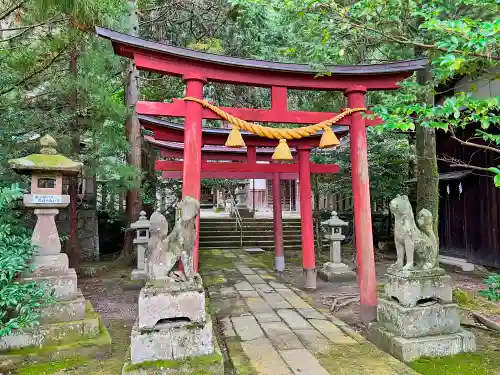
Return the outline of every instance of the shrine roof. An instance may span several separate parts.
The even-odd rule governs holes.
[[[167,142],[167,145],[173,146],[173,143],[182,144],[184,139],[184,126],[161,119],[157,117],[140,115],[139,114],[138,118],[142,126],[147,129],[153,130],[154,136],[156,142]],[[235,149],[225,147],[221,148],[220,146],[224,145],[227,138],[231,130],[226,128],[212,128],[202,127],[202,134],[204,145],[203,150],[210,151],[235,152]],[[265,138],[246,131],[240,131],[247,145],[262,147],[260,152],[263,154],[266,146],[272,148],[276,147],[277,140]],[[319,141],[323,132],[322,131],[311,136],[299,139],[288,140],[291,149],[299,145],[307,145],[313,148],[319,146]],[[336,133],[339,138],[348,131],[348,127],[344,126],[333,126],[332,130]],[[162,128],[161,135],[154,131]],[[247,152],[244,148],[242,152]]]
[[[217,69],[241,70],[248,71],[249,75],[253,71],[266,72],[270,74],[277,73],[300,76],[307,75],[315,77],[318,73],[328,72],[335,76],[360,75],[366,76],[381,75],[393,75],[395,79],[400,80],[412,74],[414,71],[424,69],[429,62],[425,57],[412,60],[398,61],[379,64],[359,65],[328,65],[322,70],[310,64],[285,63],[241,58],[207,53],[146,40],[100,27],[96,27],[96,34],[111,41],[116,54],[130,58],[135,58],[139,68],[156,71],[168,72],[172,74],[186,74],[187,70],[179,68],[182,64],[185,69],[185,64],[190,62],[210,79],[225,81],[232,81],[237,78],[220,77],[220,73],[213,73],[208,66]],[[367,89],[394,89],[396,81],[389,83],[366,83]],[[160,67],[155,58],[170,60],[164,67]],[[340,86],[330,87],[324,84],[323,89],[340,89]],[[241,83],[249,83],[254,82],[243,77]],[[282,83],[283,85],[301,87],[300,83],[287,85]],[[332,80],[324,76],[322,80]],[[348,81],[352,83],[353,76]],[[142,56],[135,56],[136,52]]]

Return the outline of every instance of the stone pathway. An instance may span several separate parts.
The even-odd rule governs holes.
[[[393,375],[417,374],[405,365],[376,348],[338,319],[325,315],[311,307],[296,291],[281,282],[269,272],[260,267],[255,267],[252,256],[238,250],[230,251],[202,250],[200,256],[201,273],[207,286],[229,357],[237,374],[282,375],[374,374]]]

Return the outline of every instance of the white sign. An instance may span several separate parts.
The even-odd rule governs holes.
[[[33,195],[32,203],[45,204],[55,204],[62,203],[62,195]]]

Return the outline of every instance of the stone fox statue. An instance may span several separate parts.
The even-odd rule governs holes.
[[[196,218],[198,214],[200,206],[199,202],[195,199],[191,197],[185,197],[178,205],[176,215],[176,221],[175,226],[171,233],[164,239],[158,242],[149,255],[148,262],[148,274],[150,279],[166,279],[171,278],[171,271],[179,259],[182,262],[185,278],[189,281],[193,279],[195,275],[193,263],[193,250],[196,237]]]
[[[390,202],[390,209],[395,218],[394,236],[397,253],[397,260],[393,267],[397,269],[412,270],[412,269],[429,270],[438,267],[438,247],[436,238],[432,226],[433,222],[432,215],[427,209],[423,209],[418,213],[417,218],[418,227],[415,221],[412,208],[407,196],[398,196]],[[404,258],[406,254],[406,264],[404,264]]]

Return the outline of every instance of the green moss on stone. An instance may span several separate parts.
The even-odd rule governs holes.
[[[500,315],[500,306],[478,295],[475,296],[472,292],[462,290],[457,288],[453,290],[453,301],[458,304],[460,308],[484,313],[492,315]]]
[[[204,286],[207,287],[213,286],[215,285],[222,284],[227,282],[227,279],[223,277],[219,276],[205,276],[203,279]]]
[[[55,373],[61,370],[68,370],[75,367],[85,365],[91,360],[88,358],[77,356],[73,356],[75,357],[70,357],[56,361],[46,362],[28,365],[21,368],[17,370],[18,375],[47,375]]]
[[[462,353],[457,355],[444,357],[421,358],[411,363],[411,367],[423,375],[433,375],[437,374],[446,375],[489,375],[500,374],[500,353],[496,352],[480,352],[478,353]]]
[[[253,367],[249,358],[245,354],[242,348],[241,343],[239,337],[234,337],[226,340],[226,346],[228,350],[230,359],[236,371],[234,372],[240,375],[254,375],[258,374],[254,367]]]
[[[190,374],[196,374],[196,372],[200,373],[200,371],[206,371],[206,367],[214,365],[219,363],[222,361],[222,357],[218,354],[204,355],[206,356],[189,357],[182,360],[169,360],[147,361],[140,363],[134,364],[130,364],[125,367],[125,371],[131,371],[143,369],[151,369],[155,368],[158,369],[162,368],[175,369],[180,369],[184,367],[190,368],[195,372],[190,372]]]
[[[199,262],[199,272],[201,273],[219,270],[226,268],[234,268],[233,262],[228,258],[225,257],[221,254],[217,255],[209,251],[205,250],[201,250],[199,256],[200,257]]]
[[[54,171],[79,172],[82,167],[82,163],[75,162],[63,155],[57,154],[32,154],[22,158],[9,160],[9,164],[12,168],[20,170],[31,170]]]

